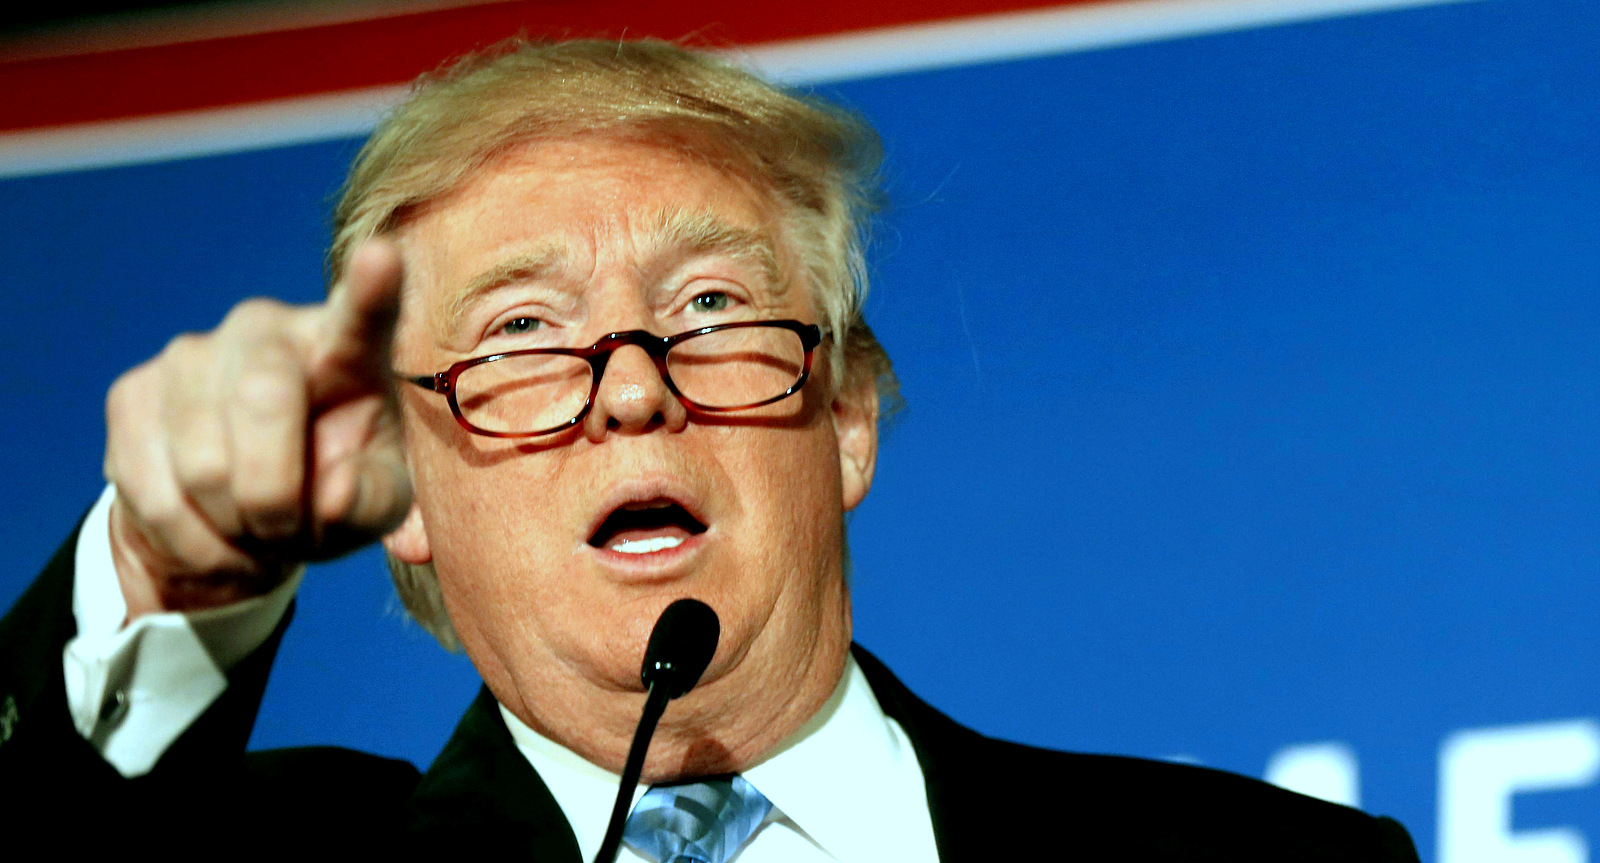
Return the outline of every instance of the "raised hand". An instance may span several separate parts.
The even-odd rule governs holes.
[[[272,590],[300,563],[330,558],[369,543],[400,523],[412,501],[390,384],[389,353],[403,273],[398,251],[388,241],[374,240],[358,249],[326,303],[296,307],[263,298],[241,302],[212,333],[178,336],[155,358],[125,373],[112,386],[107,399],[108,440],[104,473],[118,487],[110,518],[112,551],[131,620],[149,612],[217,607]]]

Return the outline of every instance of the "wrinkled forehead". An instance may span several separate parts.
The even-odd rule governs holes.
[[[547,277],[576,286],[628,267],[639,272],[666,267],[691,256],[718,256],[758,272],[766,290],[776,293],[807,292],[804,279],[794,278],[799,268],[786,212],[781,200],[733,162],[680,146],[627,138],[585,136],[527,143],[484,166],[447,195],[409,213],[397,231],[407,263],[406,306],[446,327],[475,296],[509,282]]]

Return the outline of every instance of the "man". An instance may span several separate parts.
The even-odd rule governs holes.
[[[624,859],[664,856],[644,825],[658,796],[734,792],[742,827],[706,860],[949,860],[1109,854],[1204,859],[1416,859],[1400,826],[1219,772],[1136,760],[1051,753],[985,739],[930,710],[852,643],[842,519],[869,491],[881,398],[894,389],[888,360],[863,322],[859,224],[871,203],[877,141],[862,123],[837,109],[781,92],[724,63],[659,43],[514,45],[461,63],[429,80],[372,137],[354,166],[336,217],[330,300],[309,309],[247,301],[209,335],[183,337],[117,382],[108,399],[107,496],[4,625],[8,723],[0,770],[44,789],[30,804],[47,815],[67,806],[120,828],[234,841],[395,843],[498,848],[540,859],[592,859],[641,708],[640,659],[651,625],[673,599],[696,596],[719,612],[723,635],[700,685],[669,708],[650,748],[643,779],[662,787],[638,806]],[[239,756],[300,566],[382,538],[407,607],[444,643],[465,649],[487,685],[426,777],[408,766],[336,750]]]

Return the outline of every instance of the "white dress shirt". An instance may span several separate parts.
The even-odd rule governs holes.
[[[905,732],[898,723],[884,714],[853,657],[832,696],[815,716],[742,775],[774,805],[772,813],[734,859],[740,863],[802,863],[807,860],[864,863],[938,861],[921,768]],[[621,777],[590,763],[564,747],[534,732],[502,706],[501,713],[517,746],[543,779],[571,824],[584,860],[592,860],[602,841]],[[618,860],[647,860],[625,846]],[[635,804],[646,789],[641,786],[634,794]]]
[[[219,609],[193,613],[152,613],[124,627],[127,612],[110,550],[109,513],[115,490],[108,487],[85,521],[76,547],[73,601],[78,633],[62,654],[69,710],[79,731],[126,777],[145,774],[183,731],[226,689],[226,672],[266,641],[287,609],[304,571],[267,595]],[[883,712],[853,657],[833,694],[817,714],[743,775],[774,804],[771,814],[734,860],[740,863],[938,861],[921,768],[903,728]],[[592,860],[601,842],[620,778],[528,728],[502,705],[501,712],[517,746],[546,783],[572,827],[585,860]],[[624,846],[619,860],[645,860]]]
[[[76,727],[124,777],[149,773],[161,755],[227,687],[226,672],[266,641],[288,608],[302,576],[302,569],[268,594],[222,608],[190,613],[171,612],[146,615],[126,626],[127,608],[116,573],[109,538],[109,513],[116,489],[108,487],[86,517],[75,550],[73,606],[78,632],[63,651],[63,662],[68,706]]]

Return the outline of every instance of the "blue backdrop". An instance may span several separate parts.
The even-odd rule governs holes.
[[[1580,741],[1600,713],[1600,570],[1593,555],[1600,516],[1600,113],[1600,9],[1568,0],[1493,0],[846,83],[826,91],[869,115],[886,136],[891,204],[876,233],[870,319],[897,362],[909,408],[886,436],[875,490],[850,524],[859,638],[935,706],[988,733],[1052,747],[1184,757],[1258,776],[1285,746],[1336,742],[1365,809],[1401,817],[1432,857],[1449,741],[1461,732],[1577,720]],[[103,392],[112,379],[182,330],[209,329],[243,296],[318,298],[329,202],[357,142],[341,142],[0,182],[0,351],[8,385],[0,443],[10,454],[0,539],[11,552],[0,595],[9,605],[99,490]],[[470,666],[400,618],[379,556],[369,551],[311,572],[262,712],[255,744],[341,743],[428,762],[478,684]],[[1578,762],[1568,788],[1516,796],[1515,831],[1565,826],[1600,837],[1600,790]]]

